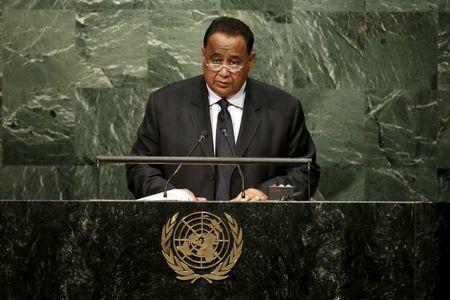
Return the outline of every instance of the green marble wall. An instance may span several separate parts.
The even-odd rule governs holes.
[[[287,90],[300,98],[304,105],[308,126],[316,143],[323,176],[315,200],[393,200],[450,201],[450,0],[298,0],[269,1],[255,0],[122,0],[118,1],[56,0],[3,0],[0,10],[0,31],[1,116],[0,153],[1,171],[0,198],[5,199],[83,199],[95,196],[95,156],[102,154],[121,155],[129,152],[149,92],[171,82],[201,73],[200,48],[204,31],[212,19],[220,15],[228,15],[240,18],[250,25],[256,36],[255,49],[257,56],[252,76]],[[123,168],[118,165],[103,168],[101,175],[103,198],[132,198],[126,189]]]

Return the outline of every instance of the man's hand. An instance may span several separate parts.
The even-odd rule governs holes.
[[[245,199],[241,199],[241,191],[234,199],[233,197],[232,201],[266,201],[268,200],[268,196],[260,190],[254,188],[250,188],[245,190]]]
[[[189,194],[189,195],[193,200],[191,201],[196,201],[200,202],[207,201],[207,199],[203,197],[197,197],[188,189],[183,189],[183,191],[184,191]]]

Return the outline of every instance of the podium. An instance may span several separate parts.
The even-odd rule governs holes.
[[[450,299],[450,203],[390,202],[271,202],[267,203],[223,202],[207,202],[203,203],[159,201],[149,202],[108,200],[82,201],[14,201],[2,200],[0,204],[0,299],[278,299]],[[221,217],[226,213],[234,219],[242,230],[242,253],[226,279],[211,282],[201,279],[194,282],[179,280],[165,259],[161,246],[162,229],[174,215],[183,216],[203,211]]]

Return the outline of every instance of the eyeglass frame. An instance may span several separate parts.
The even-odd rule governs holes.
[[[221,67],[216,70],[212,69],[210,65],[211,65],[215,63],[206,63],[206,58],[204,62],[204,63],[208,68],[210,71],[215,72],[219,72],[224,68],[226,68],[228,72],[232,73],[233,74],[238,74],[243,68],[248,61],[248,58],[246,58],[242,65],[236,66],[240,68],[239,69],[235,71],[233,71],[229,69],[230,65],[224,64],[215,64],[216,65],[221,65],[219,66]]]

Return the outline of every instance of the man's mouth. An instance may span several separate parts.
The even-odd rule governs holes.
[[[216,85],[218,85],[220,87],[227,87],[232,83],[228,82],[216,81]]]

